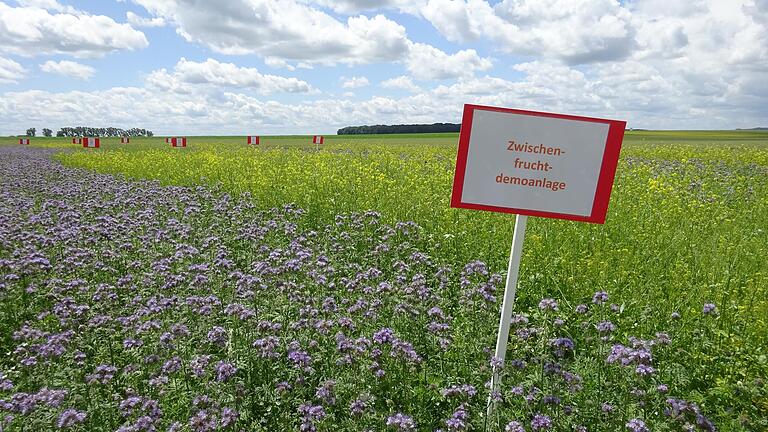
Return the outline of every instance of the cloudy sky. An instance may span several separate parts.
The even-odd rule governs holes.
[[[625,119],[630,127],[661,129],[726,129],[768,125],[768,0],[316,0],[0,0],[0,135],[19,134],[29,127],[95,126],[144,127],[161,134],[241,134],[330,133],[343,126],[360,124],[458,122],[464,102]]]

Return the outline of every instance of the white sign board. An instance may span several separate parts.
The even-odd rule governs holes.
[[[458,207],[600,223],[604,222],[626,122],[620,121],[472,105],[465,105],[461,131],[451,206]]]

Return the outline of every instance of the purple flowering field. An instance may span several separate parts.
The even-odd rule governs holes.
[[[556,290],[516,307],[506,363],[492,359],[503,281],[502,271],[476,259],[458,263],[433,253],[436,240],[414,221],[388,222],[377,210],[336,214],[329,223],[317,223],[301,206],[290,204],[264,209],[250,193],[232,194],[220,186],[174,186],[62,166],[48,149],[0,146],[0,431],[484,431],[676,431],[765,430],[768,394],[763,382],[746,375],[742,393],[704,394],[709,384],[690,371],[720,356],[720,305],[700,302],[695,311],[673,312],[654,325],[641,325],[652,313],[645,307],[614,299],[614,293],[597,287],[581,298]],[[488,384],[493,366],[501,367],[503,383],[500,391],[489,395]],[[490,418],[485,415],[489,396],[498,406]]]

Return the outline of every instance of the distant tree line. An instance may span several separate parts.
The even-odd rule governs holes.
[[[77,127],[65,127],[56,132],[56,137],[120,137],[124,136],[135,137],[151,137],[154,135],[152,131],[140,128],[132,128],[127,130],[119,128],[110,127],[106,128],[100,128],[79,126]],[[25,136],[31,137],[35,137],[37,131],[34,127],[26,130]],[[53,136],[53,130],[46,128],[42,129],[43,136],[48,137]]]
[[[79,127],[65,127],[56,132],[56,137],[119,137],[123,136],[138,137],[151,137],[154,135],[152,131],[140,128],[132,128],[127,130],[113,127],[101,128],[77,126]]]
[[[446,123],[436,123],[432,124],[411,124],[389,125],[376,125],[350,126],[342,128],[337,131],[337,135],[366,134],[390,134],[413,133],[429,133],[456,132],[460,132],[460,124]]]

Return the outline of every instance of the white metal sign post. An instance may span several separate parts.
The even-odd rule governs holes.
[[[494,354],[494,358],[502,364],[505,362],[510,326],[516,293],[520,264],[527,221],[528,216],[522,215],[517,215],[516,218],[512,245],[508,267],[498,332]],[[491,393],[498,390],[499,386],[499,370],[494,367],[491,382]],[[488,411],[489,418],[493,409],[492,396],[489,396]]]
[[[451,202],[451,207],[517,214],[495,349],[495,360],[487,416],[491,415],[494,409],[493,394],[500,389],[500,371],[505,359],[528,215],[604,224],[626,122],[622,121],[465,104],[460,136]]]

